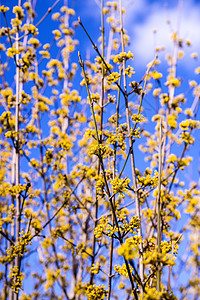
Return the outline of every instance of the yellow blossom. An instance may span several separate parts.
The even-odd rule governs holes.
[[[28,42],[28,44],[32,44],[35,48],[38,48],[40,44],[38,39],[34,38],[30,38]]]
[[[152,71],[150,74],[153,78],[157,80],[158,79],[162,78],[162,73],[160,73],[156,71]]]
[[[118,78],[119,80],[120,74],[118,72],[115,72],[111,73],[111,74],[107,76],[107,80],[108,84],[110,84],[116,82],[117,82]]]
[[[124,60],[133,59],[133,54],[129,51],[128,53],[124,52],[122,52],[114,57],[113,60],[113,62],[118,64],[123,62]]]
[[[13,47],[12,48],[8,48],[7,51],[7,56],[9,57],[13,57],[17,54],[19,54],[19,50],[18,50]]]
[[[6,6],[2,5],[0,7],[0,12],[3,12],[4,13],[9,10],[9,7],[4,7]]]
[[[191,54],[191,57],[196,59],[198,56],[199,55],[195,52]]]
[[[176,119],[177,119],[176,115],[168,115],[167,118],[167,123],[172,129],[176,129],[177,127],[177,123]]]
[[[195,69],[195,73],[198,74],[200,73],[200,67],[198,67]]]
[[[197,82],[195,80],[191,80],[190,82],[189,80],[189,85],[192,87],[196,87],[197,86]]]
[[[171,76],[169,76],[167,82],[164,84],[168,86],[169,85],[171,85],[175,87],[179,87],[181,82],[180,79],[175,78]]]

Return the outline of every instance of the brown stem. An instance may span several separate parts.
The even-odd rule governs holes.
[[[131,153],[130,152],[131,158],[131,167],[133,179],[133,183],[135,192],[136,210],[137,215],[140,220],[140,225],[141,223],[141,212],[140,207],[139,196],[137,188],[137,183],[135,166],[135,162],[133,148],[133,140],[131,136],[131,128],[130,123],[129,108],[127,90],[126,78],[125,67],[125,60],[123,60],[123,69],[124,93],[126,112],[126,118],[128,131],[129,137],[129,145]],[[139,246],[140,254],[139,261],[139,265],[141,281],[143,284],[144,278],[144,264],[142,263],[143,257],[143,246],[142,241]],[[121,36],[122,52],[126,51],[125,50],[124,43],[124,33],[122,17],[122,4],[121,0],[120,1],[120,16],[121,32]],[[138,236],[142,238],[142,230],[141,225],[138,231]]]
[[[161,187],[162,169],[162,122],[160,118],[159,140],[159,178],[158,189],[157,208],[157,240],[158,252],[160,255],[161,251]],[[161,289],[161,266],[160,261],[159,261],[158,261],[157,280],[157,289],[159,293]],[[160,260],[160,258],[158,259]]]

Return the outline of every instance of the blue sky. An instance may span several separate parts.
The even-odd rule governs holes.
[[[178,75],[183,76],[183,88],[185,88],[189,79],[194,79],[199,83],[199,77],[194,74],[194,69],[199,65],[199,61],[191,58],[190,53],[195,52],[199,52],[200,44],[200,37],[199,33],[200,23],[200,1],[188,0],[183,1],[180,15],[178,11],[179,0],[173,0],[167,1],[163,0],[121,0],[127,12],[124,24],[130,38],[130,44],[129,49],[133,52],[135,59],[133,63],[136,71],[136,76],[137,80],[141,79],[145,72],[147,63],[154,58],[154,46],[164,46],[165,50],[160,54],[160,59],[163,60],[165,56],[171,49],[171,42],[170,37],[172,30],[176,31],[178,21],[181,38],[191,40],[192,46],[185,49],[186,51],[185,56],[178,66]],[[99,5],[100,0],[69,0],[68,5],[76,10],[75,21],[79,15],[83,23],[87,29],[96,44],[100,33],[100,10]],[[97,56],[92,48],[90,43],[82,29],[78,27],[75,37],[81,41],[76,50],[80,50],[83,57],[90,51],[92,56]],[[44,43],[51,42],[52,38],[51,30],[55,28],[55,23],[51,21],[51,16],[50,16],[39,26],[40,35]],[[37,0],[36,8],[38,15],[38,20],[47,10],[49,6],[53,4],[56,0]],[[190,169],[188,174],[193,174],[197,175],[197,170],[199,151],[197,148],[192,148],[192,154],[195,158],[195,173]],[[17,5],[17,0],[0,0],[1,5],[7,5],[10,7]],[[167,66],[164,62],[161,67],[161,71],[166,71]],[[60,3],[54,8],[54,12],[59,11]],[[156,41],[153,32],[154,28],[157,30]],[[1,18],[1,26],[6,26]],[[171,26],[167,24],[166,20],[170,20]],[[190,97],[188,101],[192,101]],[[195,135],[199,137],[199,133]],[[198,141],[198,149],[200,149]],[[183,248],[180,250],[183,252]]]
[[[130,37],[131,47],[136,59],[137,57],[140,62],[140,66],[149,62],[153,58],[154,54],[153,50],[155,45],[153,30],[157,28],[156,46],[165,46],[167,50],[170,50],[170,41],[171,29],[177,30],[177,23],[179,23],[179,30],[181,37],[190,40],[192,44],[191,51],[198,51],[200,46],[199,31],[200,21],[199,17],[200,9],[200,1],[190,0],[185,1],[173,0],[122,0],[122,4],[126,11],[126,15],[124,23]],[[77,13],[81,18],[90,28],[90,29],[95,37],[95,27],[100,25],[100,0],[96,0],[78,1],[76,0],[71,2],[76,9]],[[183,2],[181,6],[181,10],[179,9],[179,2]],[[169,20],[171,24],[170,26],[165,22]]]
[[[130,49],[134,54],[135,59],[134,64],[137,71],[142,75],[146,68],[147,63],[153,59],[155,46],[164,46],[165,50],[160,55],[161,60],[171,49],[171,42],[170,37],[172,30],[176,31],[178,23],[180,36],[191,41],[192,46],[185,50],[185,56],[181,64],[187,71],[192,73],[197,63],[193,62],[190,56],[190,52],[198,52],[200,47],[200,40],[199,35],[200,21],[199,17],[200,11],[200,1],[196,0],[147,0],[122,0],[122,4],[126,11],[126,15],[124,19],[124,25],[130,37]],[[100,0],[68,0],[68,5],[76,10],[75,21],[80,16],[83,23],[96,43],[100,33]],[[47,16],[49,17],[40,25],[39,30],[44,40],[48,42],[52,37],[51,31],[54,27],[55,23],[51,21],[51,16]],[[83,52],[91,51],[92,56],[91,44],[85,36],[81,27],[79,27],[76,33],[76,37],[82,40],[78,48]],[[37,21],[47,10],[50,4],[52,6],[55,1],[49,0],[36,0]],[[17,5],[18,1],[12,0],[0,0],[0,5],[7,5],[10,7]],[[62,1],[56,5],[53,12],[58,11]],[[5,25],[1,14],[1,26]],[[155,28],[157,31],[156,36],[152,33]],[[182,2],[181,9],[179,9],[179,2]],[[170,25],[165,21],[170,20]],[[12,9],[9,10],[11,14]]]

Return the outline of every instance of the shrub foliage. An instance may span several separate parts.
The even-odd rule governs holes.
[[[159,59],[161,48],[155,48],[155,56],[148,65],[143,77],[139,80],[134,68],[134,48],[132,53],[128,34],[123,25],[126,15],[121,2],[100,0],[101,24],[98,41],[93,40],[93,28],[88,28],[68,5],[66,1],[55,1],[52,7],[46,7],[46,13],[38,19],[36,1],[29,0],[12,7],[0,6],[3,25],[0,30],[1,42],[0,74],[1,78],[0,93],[1,105],[0,110],[0,199],[1,299],[20,300],[39,299],[126,299],[196,299],[200,297],[199,280],[199,182],[187,175],[192,166],[197,174],[190,152],[195,142],[195,131],[200,127],[200,123],[197,119],[200,93],[200,86],[193,80],[185,84],[177,71],[185,47],[191,45],[175,31],[170,39],[174,50],[165,57],[169,68],[164,73]],[[51,17],[54,29],[49,35],[49,42],[45,44],[39,28],[48,25],[47,19]],[[86,38],[90,43],[91,55],[81,46]],[[77,27],[84,39],[76,40]],[[186,269],[189,275],[182,283],[183,275]],[[182,245],[186,244],[183,255]],[[151,101],[151,111],[147,109]]]

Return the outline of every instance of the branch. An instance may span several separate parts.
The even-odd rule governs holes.
[[[12,241],[12,239],[5,233],[1,230],[0,229],[0,234],[4,237],[13,245],[15,245],[14,241]]]
[[[50,8],[49,7],[46,13],[44,15],[38,22],[35,26],[36,27],[38,27],[44,20],[51,12],[56,5],[58,4],[60,0],[59,0],[55,1],[55,2]]]
[[[67,203],[70,197],[74,192],[83,180],[84,180],[85,176],[86,175],[84,175],[74,188],[68,197],[63,203],[60,207],[54,214],[41,228],[41,229],[38,230],[36,234],[35,232],[35,235],[32,236],[31,240],[35,237],[39,235],[42,230],[52,221]]]
[[[97,53],[101,59],[101,60],[105,66],[107,71],[109,72],[110,75],[112,73],[105,60],[102,56],[99,50],[98,49],[97,45],[95,45],[93,41],[85,28],[80,19],[80,18],[79,16],[78,21],[79,23],[82,27],[89,39],[92,44],[94,49]],[[125,93],[118,83],[116,82],[114,82],[120,90],[121,91],[124,96],[125,94]]]

